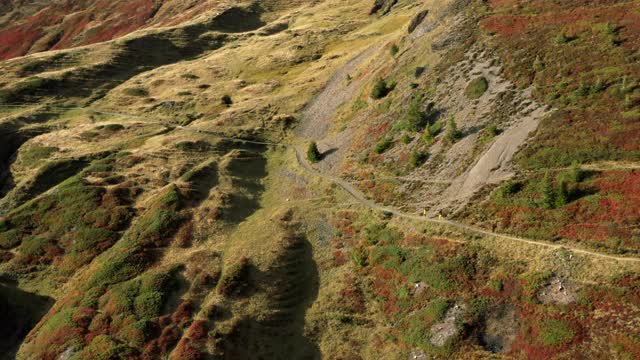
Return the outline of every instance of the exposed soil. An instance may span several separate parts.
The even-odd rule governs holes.
[[[329,131],[331,125],[331,121],[336,111],[341,105],[355,97],[366,82],[366,78],[362,79],[355,79],[348,81],[347,76],[353,73],[358,67],[362,63],[379,50],[382,44],[377,44],[372,46],[351,60],[341,68],[337,70],[320,93],[308,104],[303,111],[301,118],[301,123],[297,129],[297,134],[302,137],[308,138],[314,140],[320,140],[326,137]]]
[[[550,113],[550,109],[532,100],[531,89],[517,90],[513,84],[500,75],[502,70],[494,56],[479,44],[468,51],[463,60],[452,68],[453,73],[439,86],[435,97],[436,108],[455,118],[462,135],[462,139],[449,147],[445,146],[442,141],[433,146],[431,150],[432,156],[420,170],[412,174],[410,178],[421,179],[447,179],[453,182],[443,191],[441,186],[424,186],[425,191],[428,195],[423,207],[432,209],[430,213],[434,215],[446,209],[453,211],[461,209],[483,186],[499,183],[513,176],[514,172],[511,162],[514,155],[532,133],[536,130],[541,119]],[[483,76],[489,83],[489,89],[476,100],[470,99],[464,94],[469,82]],[[496,124],[502,131],[491,142],[484,144],[482,130],[490,124]],[[439,121],[447,121],[444,117]]]
[[[549,283],[540,290],[537,297],[539,301],[545,304],[557,304],[566,305],[575,302],[577,297],[577,292],[580,290],[578,285],[559,278],[553,278]]]
[[[443,320],[440,322],[432,326],[430,331],[431,335],[430,340],[433,345],[440,347],[444,346],[448,341],[458,335],[461,330],[458,324],[459,320],[464,316],[466,306],[456,303],[448,310]]]

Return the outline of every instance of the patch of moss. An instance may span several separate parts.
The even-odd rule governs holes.
[[[470,82],[465,91],[465,95],[470,99],[473,100],[480,98],[488,89],[489,85],[488,80],[484,77],[480,77]]]
[[[549,319],[543,321],[540,325],[540,339],[544,345],[552,347],[563,345],[573,340],[576,335],[573,329],[565,321],[554,319]]]
[[[38,146],[32,146],[21,152],[20,157],[22,164],[26,166],[31,167],[37,164],[42,160],[49,158],[52,154],[58,151],[58,147]]]

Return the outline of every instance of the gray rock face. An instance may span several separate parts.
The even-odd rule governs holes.
[[[444,319],[440,322],[432,326],[431,331],[431,336],[430,341],[434,346],[441,347],[445,345],[448,341],[456,336],[460,333],[460,327],[458,326],[459,320],[461,320],[465,313],[466,306],[464,305],[455,304],[446,312]]]

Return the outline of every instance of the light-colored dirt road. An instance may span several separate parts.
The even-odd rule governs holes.
[[[217,133],[193,129],[183,126],[175,126],[177,130],[187,131],[227,140],[286,148],[294,151],[297,162],[304,170],[315,176],[338,185],[348,193],[359,203],[371,209],[378,211],[392,214],[399,217],[411,219],[434,224],[445,225],[462,230],[474,233],[506,240],[554,249],[567,249],[575,253],[623,262],[636,262],[640,263],[640,258],[636,257],[627,257],[604,254],[567,245],[562,245],[496,233],[476,227],[450,220],[428,217],[413,213],[407,213],[397,209],[378,204],[366,198],[366,196],[355,187],[347,181],[341,178],[327,174],[317,170],[305,159],[304,152],[295,145],[283,143],[276,143],[265,141],[255,141],[225,136]],[[136,116],[128,114],[117,114],[121,116]],[[99,112],[94,109],[86,109],[93,111]]]
[[[374,210],[393,214],[400,217],[412,219],[435,224],[446,225],[459,229],[487,236],[533,245],[546,247],[552,249],[567,249],[577,254],[581,254],[619,261],[628,262],[640,262],[640,258],[632,257],[624,257],[604,254],[571,246],[554,244],[546,242],[495,233],[487,230],[453,221],[449,220],[432,218],[415,214],[403,212],[397,209],[380,205],[368,199],[358,190],[353,185],[342,179],[322,173],[313,168],[305,159],[300,149],[294,147],[295,154],[299,165],[312,174],[338,185],[346,191],[358,202]]]

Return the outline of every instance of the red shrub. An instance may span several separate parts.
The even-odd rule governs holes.
[[[195,320],[191,325],[187,333],[187,336],[191,338],[191,339],[198,340],[206,338],[208,331],[208,326],[206,322],[207,321],[199,320]]]
[[[172,325],[171,326],[164,328],[158,340],[158,348],[161,353],[165,354],[169,352],[173,348],[180,338],[181,334],[180,330],[176,326]]]
[[[183,300],[179,305],[175,312],[172,315],[173,323],[182,328],[188,324],[191,320],[194,308],[194,305],[191,300]]]
[[[179,343],[176,348],[173,352],[171,358],[173,360],[196,360],[204,358],[203,353],[195,347],[193,343],[187,338],[183,338]]]

